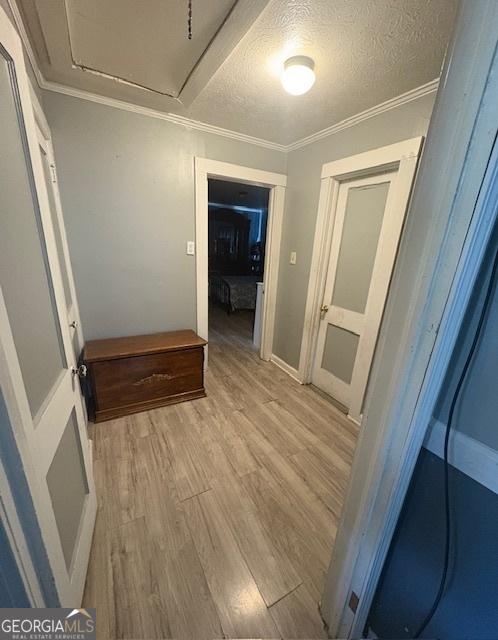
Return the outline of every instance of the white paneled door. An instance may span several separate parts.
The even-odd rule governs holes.
[[[61,605],[68,607],[79,607],[82,597],[96,512],[96,501],[89,442],[78,376],[77,357],[80,346],[71,330],[71,310],[77,308],[60,207],[51,188],[49,155],[44,162],[37,133],[20,41],[5,13],[0,7],[0,124],[2,132],[0,150],[0,382],[17,446],[20,454]]]
[[[33,105],[37,131],[38,142],[52,225],[54,234],[58,260],[61,268],[61,273],[67,318],[75,358],[77,362],[83,349],[84,344],[79,311],[71,265],[68,244],[65,229],[59,192],[55,159],[49,127],[37,98],[32,94]]]
[[[420,140],[416,140],[412,155],[389,162],[395,145],[327,165],[330,171],[349,169],[340,179],[333,174],[322,176],[322,190],[326,189],[332,195],[328,199],[330,226],[330,243],[324,267],[324,282],[320,305],[316,346],[311,375],[312,382],[346,407],[351,418],[359,422],[379,328],[400,238],[415,170]]]

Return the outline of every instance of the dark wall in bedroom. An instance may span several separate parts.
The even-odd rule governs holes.
[[[208,239],[209,269],[211,274],[232,275],[247,275],[262,276],[264,269],[269,192],[267,188],[215,179],[208,179],[209,216],[208,221]]]

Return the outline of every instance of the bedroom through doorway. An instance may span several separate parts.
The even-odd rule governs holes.
[[[264,278],[269,196],[270,190],[265,187],[218,179],[208,178],[208,275],[209,297],[209,342],[213,347],[229,344],[260,351],[261,338],[264,292]]]

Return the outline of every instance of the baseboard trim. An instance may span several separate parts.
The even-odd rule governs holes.
[[[473,438],[454,430],[451,435],[449,447],[449,461],[451,465],[483,486],[498,494],[498,452]],[[424,442],[424,447],[440,458],[444,458],[444,444],[446,425],[438,420],[434,420],[430,426]]]
[[[302,380],[300,376],[299,371],[274,354],[272,354],[269,360],[276,365],[291,377],[295,380],[301,384],[303,384]]]

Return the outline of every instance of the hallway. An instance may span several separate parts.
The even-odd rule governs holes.
[[[337,526],[357,435],[357,428],[310,387],[301,386],[273,364],[260,361],[251,344],[251,313],[240,312],[230,315],[215,307],[210,315],[209,370],[206,374],[207,398],[91,426],[99,508],[84,599],[85,607],[97,607],[98,638],[285,638],[326,637],[317,608]]]

